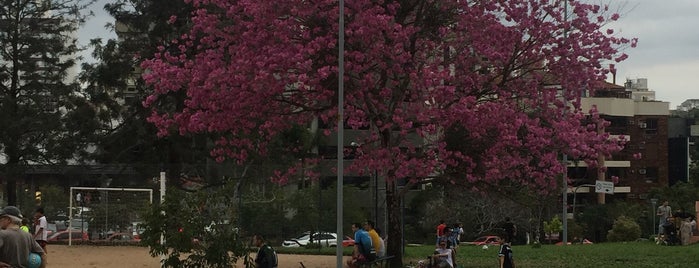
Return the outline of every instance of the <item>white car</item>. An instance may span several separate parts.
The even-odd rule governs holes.
[[[325,232],[316,232],[311,235],[310,232],[305,232],[298,236],[298,237],[287,240],[285,240],[282,244],[283,247],[300,247],[308,245],[311,241],[311,237],[314,243],[319,243],[323,247],[337,247],[337,236],[335,233]]]

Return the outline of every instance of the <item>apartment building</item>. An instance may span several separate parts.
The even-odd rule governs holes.
[[[579,203],[603,203],[607,200],[643,200],[648,198],[647,194],[651,188],[668,186],[670,182],[668,175],[669,170],[668,161],[668,150],[669,102],[655,100],[655,92],[648,89],[646,79],[626,80],[625,86],[621,86],[611,83],[603,82],[593,95],[581,98],[582,108],[586,111],[595,106],[603,118],[611,123],[604,131],[615,137],[623,137],[626,141],[626,145],[623,150],[609,157],[599,157],[606,170],[587,168],[584,163],[569,163],[569,175],[573,183],[569,193],[577,196]],[[595,188],[588,185],[594,185],[597,180],[614,181],[614,194],[600,197],[604,194],[595,194]]]

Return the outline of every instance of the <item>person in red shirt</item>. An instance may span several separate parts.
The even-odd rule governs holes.
[[[444,220],[440,220],[440,224],[437,226],[436,239],[436,245],[437,247],[440,240],[440,239],[444,234],[444,230],[446,227],[445,221]]]

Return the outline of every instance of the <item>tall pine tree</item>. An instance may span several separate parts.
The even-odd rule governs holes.
[[[187,31],[188,20],[167,22],[173,16],[186,18],[193,8],[182,1],[158,0],[114,0],[103,7],[116,22],[107,26],[118,35],[116,39],[103,40],[99,39],[91,40],[92,54],[97,62],[84,64],[80,79],[86,86],[86,90],[92,103],[98,108],[96,117],[100,124],[96,145],[95,160],[100,163],[129,165],[142,174],[152,176],[163,170],[169,174],[198,176],[203,174],[207,159],[206,138],[202,135],[197,137],[187,136],[159,139],[156,134],[158,130],[146,121],[151,112],[142,106],[143,99],[151,92],[141,78],[140,65],[143,60],[142,55],[152,56],[165,40],[170,40]],[[160,106],[175,109],[182,106],[184,94],[173,94]],[[179,180],[168,180],[173,184],[178,185]]]
[[[0,10],[0,127],[0,149],[2,153],[0,171],[6,183],[7,203],[14,206],[17,201],[16,188],[17,182],[29,165],[38,164],[60,164],[72,159],[80,159],[87,145],[86,134],[91,133],[89,120],[81,122],[80,118],[89,118],[92,110],[79,91],[79,85],[71,78],[76,72],[75,65],[79,49],[76,32],[78,28],[84,21],[85,16],[81,13],[91,2],[80,0],[2,0]]]

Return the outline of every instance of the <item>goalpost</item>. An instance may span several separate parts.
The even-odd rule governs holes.
[[[114,188],[92,187],[70,187],[70,195],[69,200],[67,230],[73,230],[68,232],[68,245],[72,245],[72,239],[78,239],[82,240],[86,235],[91,239],[107,240],[111,234],[126,233],[136,236],[139,232],[139,224],[141,220],[140,216],[148,209],[150,208],[153,202],[153,189],[139,188]],[[81,235],[84,237],[75,237],[75,235]]]

